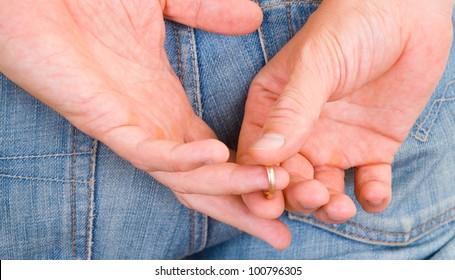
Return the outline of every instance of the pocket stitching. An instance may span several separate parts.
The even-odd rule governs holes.
[[[259,6],[263,9],[265,9],[279,6],[286,5],[317,5],[321,4],[322,0],[304,0],[302,1],[286,1],[274,3],[267,4],[261,5]],[[256,3],[258,3],[259,4],[257,0]]]
[[[436,99],[432,102],[428,112],[420,124],[416,125],[415,131],[411,133],[414,138],[422,142],[427,141],[431,130],[439,114],[439,112],[444,102],[455,101],[455,97],[446,98],[447,93],[455,84],[455,79],[447,83],[443,93],[441,97]],[[429,124],[426,126],[424,125]]]
[[[378,233],[387,236],[403,236],[404,239],[408,234],[409,238],[404,241],[390,241],[375,239],[364,236],[342,229],[336,228],[336,225],[332,225],[324,223],[309,217],[302,216],[296,213],[288,212],[288,216],[291,220],[295,220],[308,223],[330,231],[337,234],[342,234],[342,236],[350,237],[360,241],[370,241],[371,243],[387,245],[407,245],[419,239],[428,233],[440,226],[455,220],[455,214],[450,215],[445,218],[443,218],[451,212],[455,211],[455,206],[438,215],[406,232],[390,232],[372,228],[365,226],[359,224],[351,221],[345,223],[358,229]],[[411,237],[412,233],[417,231],[422,228],[439,220],[442,219],[441,221],[435,224],[424,231],[415,235],[416,236]]]
[[[34,177],[25,176],[10,174],[6,174],[0,173],[0,177],[6,178],[19,179],[26,180],[43,181],[56,182],[71,183],[75,183],[86,184],[90,183],[89,181],[79,180],[70,180],[55,178]]]

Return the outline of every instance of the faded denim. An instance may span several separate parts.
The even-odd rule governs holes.
[[[1,75],[0,86],[0,259],[178,259],[183,258],[254,259],[455,259],[455,128],[455,66],[455,47],[453,47],[447,68],[431,99],[409,134],[396,157],[393,166],[393,199],[389,208],[382,214],[368,214],[360,210],[354,219],[339,225],[321,223],[309,216],[295,213],[284,213],[282,219],[291,229],[294,238],[291,247],[283,251],[276,251],[261,241],[181,205],[167,188],[120,158],[104,145],[82,133],[60,116]],[[253,77],[303,25],[320,1],[301,0],[297,1],[264,0],[259,1],[264,12],[264,22],[258,31],[248,35],[231,37],[213,34],[170,22],[166,23],[166,49],[172,66],[183,85],[195,112],[205,120],[229,147],[236,148],[248,87]],[[353,175],[349,172],[346,177],[347,191],[353,197]]]

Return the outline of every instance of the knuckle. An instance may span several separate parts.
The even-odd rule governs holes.
[[[202,0],[194,0],[191,9],[192,9],[191,12],[194,23],[196,27],[199,27],[199,20],[202,4]]]
[[[278,99],[276,103],[274,108],[269,115],[269,118],[272,118],[273,122],[282,124],[291,125],[300,125],[305,124],[305,120],[308,118],[309,114],[315,119],[314,114],[314,110],[304,101],[305,97],[296,92],[297,91],[288,90],[284,93],[287,97]]]

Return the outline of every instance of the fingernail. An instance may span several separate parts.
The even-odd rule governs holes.
[[[281,148],[285,143],[285,138],[283,135],[277,134],[263,134],[259,140],[252,146],[252,149],[257,150],[275,150]]]

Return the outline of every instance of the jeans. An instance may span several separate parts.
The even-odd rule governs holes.
[[[291,229],[293,241],[289,249],[278,251],[259,240],[180,204],[169,189],[119,157],[103,144],[79,131],[62,117],[0,74],[0,259],[281,259],[455,259],[455,128],[455,66],[455,45],[444,75],[423,112],[416,122],[395,158],[393,165],[393,200],[388,209],[380,214],[369,214],[359,209],[358,214],[347,222],[337,225],[322,223],[308,215],[286,212],[280,217]],[[231,148],[236,149],[248,87],[253,77],[305,23],[320,1],[300,0],[293,1],[273,0],[260,0],[260,4],[264,12],[264,22],[258,31],[248,35],[231,37],[213,34],[171,22],[166,22],[166,50],[173,68],[183,85],[194,111],[209,124],[221,140]],[[345,179],[347,193],[353,198],[353,173],[349,170]]]

